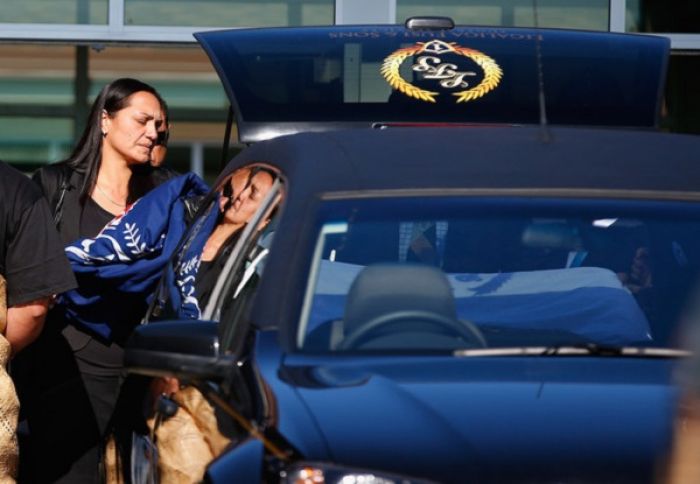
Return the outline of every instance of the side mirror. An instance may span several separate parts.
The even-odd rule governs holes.
[[[184,380],[217,382],[225,379],[229,376],[234,363],[232,358],[220,354],[219,347],[218,322],[185,320],[187,321],[166,321],[137,326],[127,342],[124,359],[126,369],[130,373],[151,376],[174,376]]]

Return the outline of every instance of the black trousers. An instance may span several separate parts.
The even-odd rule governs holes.
[[[29,433],[20,439],[20,482],[37,483],[101,483],[100,461],[103,439],[115,406],[121,382],[120,374],[108,375],[93,374],[79,368],[72,348],[61,332],[48,330],[38,340],[21,354],[21,358],[13,368],[16,377],[22,410],[22,418],[26,420]]]

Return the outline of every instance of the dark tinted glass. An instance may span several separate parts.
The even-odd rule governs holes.
[[[700,4],[695,0],[675,0],[671,2],[663,2],[651,0],[626,0],[627,18],[626,30],[630,31],[643,32],[688,33],[700,33]]]
[[[212,57],[230,95],[235,96],[243,122],[418,121],[534,123],[539,121],[539,82],[537,58],[537,33],[526,29],[466,28],[435,32],[412,32],[399,27],[253,30],[203,33],[198,37]],[[630,35],[600,34],[546,30],[541,32],[542,78],[549,122],[560,124],[654,126],[657,120],[661,84],[665,70],[668,40]]]
[[[663,126],[677,132],[700,133],[700,92],[697,87],[700,83],[700,55],[684,53],[679,53],[671,56],[669,65],[666,92],[666,102],[665,117],[663,121]]]
[[[679,318],[694,294],[700,271],[700,207],[678,203],[512,199],[383,199],[330,204],[321,227],[321,250],[314,266],[318,271],[301,333],[307,335],[309,349],[454,349],[472,344],[444,323],[444,309],[454,305],[451,318],[475,324],[489,347],[534,346],[594,343],[610,345],[679,346]],[[396,268],[414,266],[433,267],[446,276],[450,288],[442,295],[422,286],[420,278],[402,280]],[[369,329],[363,337],[368,346],[343,346],[342,336],[349,337],[368,321],[379,321],[376,333]],[[364,283],[369,289],[360,290],[360,274],[383,263],[377,282]],[[411,319],[409,312],[432,315],[429,321]]]

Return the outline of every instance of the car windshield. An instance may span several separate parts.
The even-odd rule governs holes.
[[[389,198],[331,201],[324,204],[297,341],[300,348],[307,351],[410,350],[453,350],[469,348],[546,347],[593,345],[675,348],[678,344],[678,325],[688,297],[693,292],[700,265],[700,207],[692,203],[651,201],[449,197]]]

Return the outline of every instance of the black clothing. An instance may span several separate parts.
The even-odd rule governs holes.
[[[13,306],[62,292],[75,287],[76,283],[57,233],[54,229],[48,205],[39,192],[29,179],[13,168],[0,161],[0,272],[7,281],[7,306]]]
[[[101,376],[81,371],[75,351],[61,330],[60,324],[53,319],[36,342],[19,355],[21,359],[23,384],[19,388],[21,405],[26,417],[29,429],[29,439],[20,442],[20,471],[19,482],[44,483],[97,483],[101,481],[99,471],[100,451],[102,439],[113,411],[120,387],[119,375]],[[88,339],[88,344],[94,344],[92,339]]]
[[[41,168],[33,177],[44,189],[48,199],[55,204],[60,200],[62,187],[67,188],[63,199],[62,214],[59,227],[65,242],[69,243],[79,238],[97,236],[104,226],[113,219],[114,215],[100,207],[91,197],[86,198],[83,206],[80,205],[80,190],[85,180],[84,174],[78,171],[70,171],[70,167],[65,162]],[[98,340],[84,329],[68,325],[63,328],[63,336],[67,340],[75,355],[77,364],[81,372],[93,375],[120,377],[123,355],[123,347],[119,344]],[[136,198],[145,194],[148,189],[154,186],[157,182],[151,179],[151,174],[160,170],[147,170],[143,172],[135,172],[130,186],[138,186],[142,188],[135,194]],[[161,176],[158,181],[167,180],[166,176]]]
[[[201,261],[197,273],[197,277],[195,283],[195,294],[200,305],[200,309],[204,309],[202,307],[208,299],[214,287],[217,277],[221,270],[217,259],[210,261]]]
[[[123,337],[117,342],[107,342],[85,329],[67,324],[57,312],[50,312],[47,328],[22,361],[25,383],[19,396],[26,413],[30,434],[30,446],[21,450],[25,462],[35,462],[41,465],[21,468],[23,480],[33,482],[100,482],[99,463],[101,442],[113,413],[122,381],[123,349]],[[36,172],[33,179],[42,189],[58,219],[58,228],[65,245],[81,238],[96,236],[114,216],[100,207],[89,197],[81,197],[87,175],[63,162],[44,167]],[[146,165],[134,168],[130,183],[130,203],[142,196],[155,186],[173,177],[173,172],[166,172]],[[124,328],[123,334],[127,335],[131,328]]]
[[[171,179],[181,175],[182,174],[165,165],[160,166],[152,171],[151,177],[155,185],[155,187]]]
[[[41,193],[27,177],[0,161],[0,272],[7,280],[8,306],[18,305],[66,291],[76,287],[76,281],[63,249],[63,245],[54,227],[50,210]],[[27,349],[17,357],[23,356]]]
[[[61,212],[60,220],[57,225],[65,246],[80,237],[80,221],[82,209],[80,202],[80,190],[84,182],[85,174],[73,169],[64,162],[41,167],[31,178],[39,185],[54,214],[60,202]]]
[[[82,188],[86,181],[86,174],[79,169],[74,169],[65,162],[60,162],[40,168],[31,178],[39,185],[51,208],[54,213],[60,203],[61,216],[57,227],[66,245],[82,237],[91,237],[97,234],[83,233],[79,230],[83,207],[80,201]],[[153,188],[168,180],[179,175],[171,169],[152,168],[148,165],[134,168],[132,178],[130,182],[130,195],[129,204],[142,196]]]
[[[201,261],[197,273],[195,281],[195,293],[201,310],[203,310],[207,303],[216,283],[216,281],[224,267],[231,251],[240,237],[242,230],[238,230],[228,238],[224,244],[220,247],[215,256],[211,261]]]
[[[123,364],[123,356],[124,350],[121,342],[104,342],[94,337],[86,330],[68,324],[63,331],[63,335],[69,343],[75,355],[77,365],[81,373],[104,377],[120,377]],[[81,214],[79,227],[81,234],[92,234],[97,235],[102,229],[107,224],[113,219],[114,215],[100,207],[92,198],[88,198]]]
[[[79,230],[81,234],[93,234],[97,235],[105,225],[109,223],[114,217],[114,215],[102,208],[91,198],[86,200],[80,219]]]

